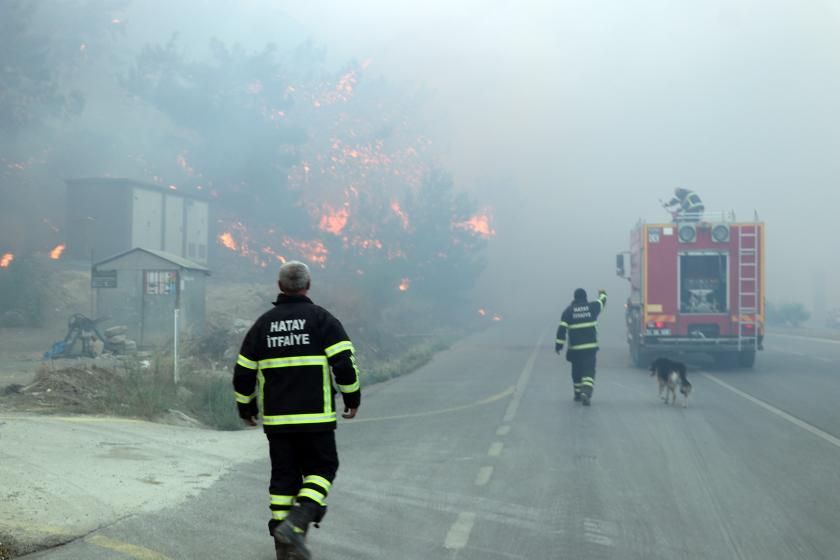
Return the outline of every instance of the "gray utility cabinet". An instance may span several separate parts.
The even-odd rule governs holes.
[[[127,179],[103,178],[67,179],[67,250],[69,257],[77,259],[89,259],[93,262],[138,247],[168,252],[206,266],[208,256],[209,206],[208,197],[197,191],[183,191]]]
[[[92,270],[92,286],[95,292],[96,310],[97,317],[108,317],[103,323],[103,328],[118,325],[128,326],[127,336],[145,348],[158,347],[171,343],[174,337],[174,321],[175,309],[179,309],[179,334],[189,336],[202,334],[204,328],[206,296],[206,280],[210,270],[199,264],[171,253],[145,248],[135,248],[94,264]]]

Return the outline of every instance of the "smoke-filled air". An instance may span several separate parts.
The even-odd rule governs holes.
[[[823,444],[838,452],[837,383],[829,374],[840,330],[840,267],[836,247],[840,182],[840,4],[830,0],[460,0],[392,1],[378,0],[0,0],[0,442],[6,420],[35,417],[46,422],[139,422],[112,452],[107,429],[91,440],[62,439],[70,449],[96,449],[66,472],[85,499],[108,505],[90,517],[79,510],[42,519],[0,490],[0,560],[71,542],[69,557],[99,558],[107,549],[141,558],[250,557],[200,544],[132,540],[133,529],[97,540],[92,531],[137,513],[148,527],[167,526],[159,512],[188,500],[254,488],[225,474],[247,454],[268,474],[265,440],[234,439],[260,423],[268,434],[323,419],[370,454],[347,451],[347,482],[337,476],[335,517],[306,541],[336,558],[556,558],[715,557],[839,557],[840,540],[816,528],[840,524],[827,502],[804,514],[792,494],[755,495],[788,479],[744,464],[809,433],[813,439],[789,455],[826,459],[806,445]],[[164,442],[177,431],[203,433],[181,453],[208,453],[221,431],[230,450],[209,466],[130,470],[133,497],[114,504],[108,460],[165,456],[164,445],[140,449],[131,441]],[[323,508],[335,471],[302,472],[304,490],[284,489],[273,469],[270,513],[278,558],[304,558],[300,526],[283,538],[307,492]],[[717,464],[717,475],[689,477],[687,494],[662,509],[663,530],[632,527],[611,513],[686,481],[645,489],[641,472],[706,472]],[[568,439],[519,451],[516,475],[499,464],[528,413],[559,417]],[[659,403],[682,394],[685,411],[663,416],[704,422],[685,429],[678,459],[656,442],[664,408],[646,409],[658,378]],[[372,495],[393,497],[407,508],[406,527],[386,508],[391,524],[372,537],[382,555],[339,543],[377,524]],[[721,530],[763,510],[791,540],[759,547]],[[53,451],[27,447],[48,432],[47,423],[6,430],[22,454],[7,464],[50,464]],[[296,400],[296,366],[318,358],[318,393]],[[741,511],[717,480],[750,470],[767,476],[745,483]],[[716,424],[729,398],[750,412],[725,421],[754,431],[742,441]],[[593,426],[645,426],[601,452]],[[590,480],[574,490],[547,491],[546,468],[553,476]],[[410,418],[429,441],[378,431]],[[450,478],[455,463],[470,471],[455,495],[431,482]],[[768,413],[788,439],[739,456],[770,433]],[[590,404],[619,412],[593,423],[575,416]],[[540,482],[521,504],[508,488],[530,477]],[[351,493],[370,525],[345,523]],[[603,473],[623,490],[602,492],[592,473]],[[709,534],[685,535],[673,519],[696,523]],[[698,442],[713,440],[734,454],[708,454]],[[39,483],[0,465],[25,490]],[[310,311],[282,316],[289,297]],[[485,424],[498,436],[476,451]],[[631,465],[617,483],[611,465]],[[644,450],[645,459],[628,459],[629,447]],[[535,446],[543,428],[527,425]],[[554,503],[586,504],[572,513]],[[684,534],[664,548],[660,536]],[[638,514],[660,515],[647,501]],[[813,397],[793,398],[805,383]],[[785,525],[786,510],[804,526]],[[806,483],[800,495],[820,495]]]

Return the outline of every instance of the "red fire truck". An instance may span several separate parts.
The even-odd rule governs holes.
[[[634,365],[645,367],[657,356],[679,353],[703,353],[712,355],[718,365],[725,367],[752,367],[757,351],[761,349],[764,330],[764,224],[758,221],[737,222],[732,214],[714,215],[707,213],[698,221],[675,221],[671,223],[638,223],[630,234],[630,251],[617,255],[617,274],[630,282],[631,292],[626,305],[627,338]]]

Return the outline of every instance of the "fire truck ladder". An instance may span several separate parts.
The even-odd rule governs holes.
[[[738,350],[757,350],[758,340],[758,323],[759,301],[758,286],[759,256],[758,252],[759,242],[758,236],[759,228],[757,224],[750,224],[738,226],[738,285],[737,289],[738,299],[737,322]]]

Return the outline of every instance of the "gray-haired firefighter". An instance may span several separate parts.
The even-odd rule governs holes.
[[[268,439],[271,463],[270,506],[272,518],[269,522],[269,531],[274,538],[277,560],[311,558],[304,540],[310,523],[318,524],[326,512],[326,501],[339,465],[335,439],[336,417],[332,373],[344,404],[344,418],[353,418],[360,404],[361,393],[353,346],[341,323],[326,310],[312,302],[307,296],[310,285],[310,272],[305,264],[291,260],[281,267],[278,284],[281,292],[272,309],[261,316],[246,334],[234,371],[233,383],[240,416],[250,425],[255,426],[258,413],[261,409],[263,427]]]
[[[597,318],[603,310],[606,304],[607,296],[605,290],[599,290],[599,295],[596,301],[588,302],[586,290],[579,288],[574,291],[574,298],[571,304],[564,310],[557,330],[555,346],[556,353],[560,355],[565,345],[566,349],[566,358],[571,364],[571,369],[574,391],[574,401],[581,401],[583,405],[589,406],[593,393],[597,352],[599,347],[597,337]]]

